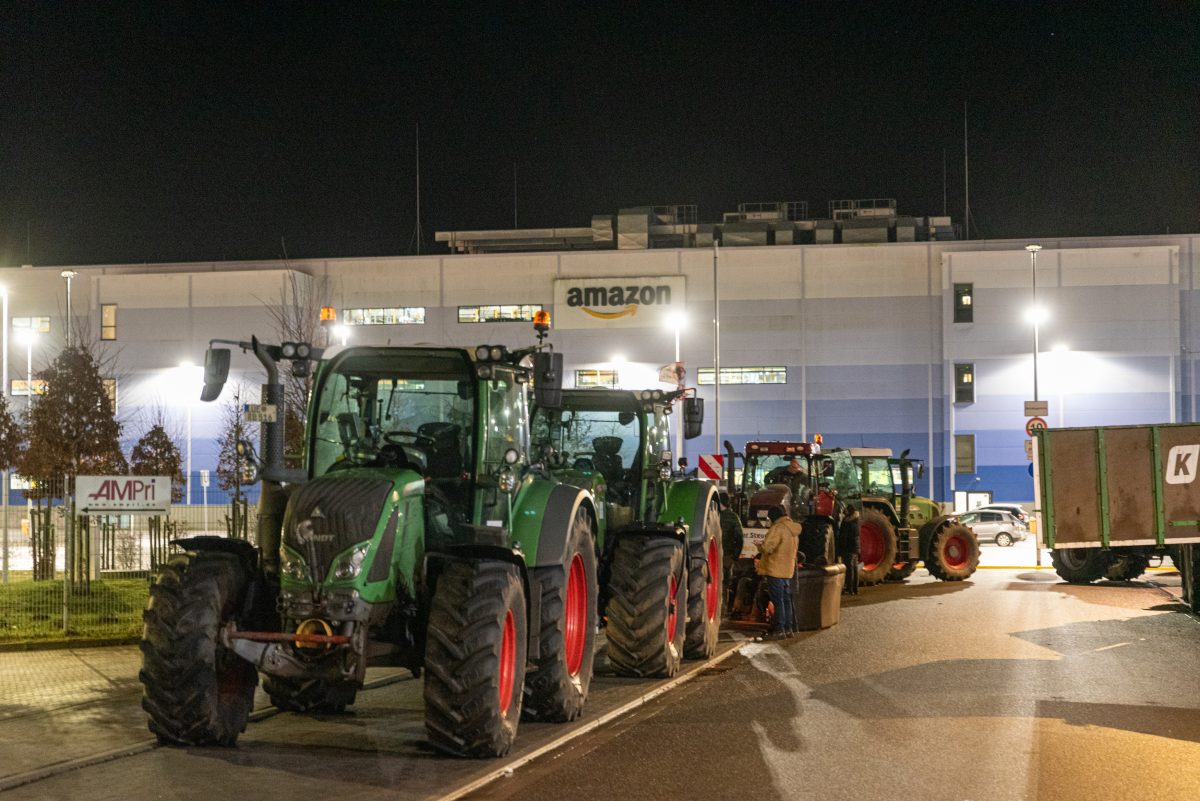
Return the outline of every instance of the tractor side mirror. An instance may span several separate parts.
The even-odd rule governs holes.
[[[704,399],[697,397],[685,397],[683,403],[683,415],[684,435],[685,439],[693,439],[701,435],[704,417]]]
[[[916,471],[916,477],[919,479],[924,478],[925,473],[924,462],[918,463]]]
[[[534,354],[534,374],[533,381],[535,401],[538,406],[550,409],[561,409],[563,397],[562,389],[563,377],[563,354],[556,352],[540,351]]]
[[[230,367],[231,353],[229,349],[219,348],[209,348],[206,352],[204,372],[204,385],[201,396],[202,402],[212,402],[219,397],[227,380]]]

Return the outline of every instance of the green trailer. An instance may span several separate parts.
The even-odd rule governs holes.
[[[1196,610],[1200,527],[1200,423],[1051,429],[1034,432],[1035,507],[1040,535],[1052,552],[1053,565],[1062,579],[1074,583],[1089,583],[1098,579],[1129,580],[1139,577],[1151,562],[1169,554],[1181,571],[1185,601]]]

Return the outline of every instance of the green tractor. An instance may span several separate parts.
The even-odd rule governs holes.
[[[349,347],[317,362],[309,405],[303,470],[284,468],[282,422],[264,423],[261,463],[262,491],[257,543],[202,536],[176,542],[182,548],[156,577],[144,617],[142,684],[150,728],[165,745],[233,745],[246,724],[260,672],[272,701],[282,710],[337,713],[353,702],[370,664],[403,666],[424,677],[424,724],[433,747],[459,756],[501,756],[511,748],[521,717],[563,722],[579,717],[588,694],[597,626],[596,532],[601,511],[587,490],[552,477],[531,463],[530,394],[542,408],[555,408],[561,397],[562,356],[540,344],[550,321],[538,319],[539,345],[527,348]],[[248,342],[215,341],[253,352],[268,374],[264,403],[278,406],[282,399],[281,362],[303,375],[322,354],[305,344],[266,345],[254,339]],[[202,400],[216,400],[229,372],[230,350],[209,346]]]
[[[537,407],[534,419],[534,441],[553,477],[590,491],[597,500],[601,617],[605,620],[609,662],[618,674],[630,676],[672,676],[678,671],[681,658],[705,659],[715,654],[721,616],[722,548],[716,489],[711,483],[672,474],[668,416],[681,400],[685,438],[699,436],[703,418],[702,399],[684,396],[684,391],[595,389],[564,390],[561,407]]]
[[[896,459],[888,449],[853,448],[825,450],[821,455],[822,480],[830,483],[843,501],[861,509],[861,561],[860,584],[876,584],[886,580],[901,580],[911,575],[920,560],[935,578],[946,581],[958,581],[969,577],[978,567],[980,552],[978,540],[973,531],[952,517],[944,516],[931,500],[915,496],[913,490],[913,463],[904,452]],[[917,462],[917,471],[924,468]]]

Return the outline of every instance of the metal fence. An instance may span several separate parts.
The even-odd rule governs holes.
[[[142,612],[146,605],[149,584],[155,569],[169,557],[172,539],[203,535],[252,539],[257,509],[245,501],[230,500],[218,505],[174,505],[168,515],[70,515],[60,499],[28,499],[9,505],[6,517],[0,513],[0,643],[57,639],[104,640],[135,637],[140,633]]]

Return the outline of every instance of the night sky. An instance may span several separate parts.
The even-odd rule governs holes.
[[[420,124],[423,251],[434,249],[434,230],[512,227],[514,163],[519,226],[579,226],[629,205],[696,203],[701,221],[714,221],[741,201],[808,200],[812,216],[825,216],[830,198],[895,197],[903,214],[943,213],[943,152],[947,161],[948,211],[958,222],[963,212],[963,101],[969,105],[973,234],[987,238],[1200,232],[1200,3],[1110,4],[803,3],[714,5],[674,3],[457,6],[449,4],[115,3],[0,3],[0,265],[266,258],[295,257],[409,254],[415,222],[414,129]]]

